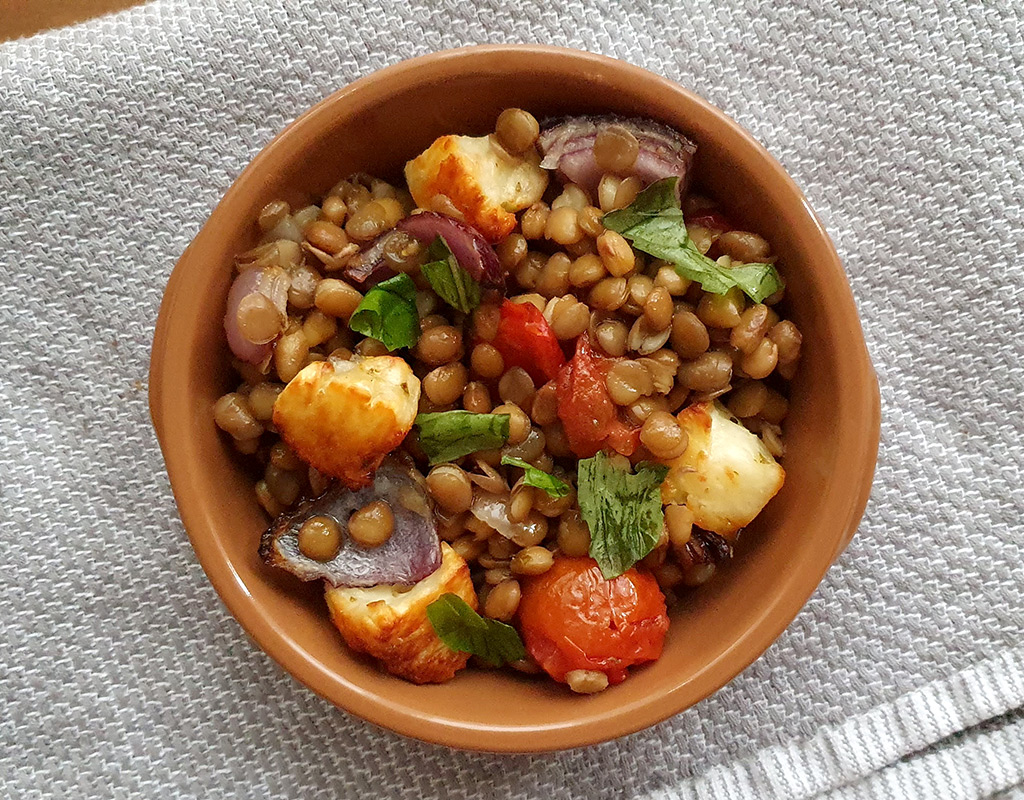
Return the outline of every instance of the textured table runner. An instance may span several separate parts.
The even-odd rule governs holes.
[[[676,798],[1024,797],[1024,453],[1021,253],[1024,249],[1023,13],[1009,2],[859,2],[738,0],[711,3],[389,2],[155,0],[135,10],[0,47],[0,506],[0,796],[15,798],[171,797]],[[339,86],[402,58],[467,43],[537,41],[594,50],[649,68],[702,94],[746,126],[790,171],[830,230],[850,276],[882,387],[882,443],[875,489],[858,535],[795,622],[758,662],[708,701],[648,731],[590,749],[526,758],[458,753],[400,738],[338,711],[297,684],[251,643],[220,603],[195,559],[176,512],[146,409],[147,366],[154,321],[169,270],[237,173],[286,123]]]

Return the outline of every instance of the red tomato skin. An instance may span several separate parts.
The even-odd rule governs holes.
[[[607,390],[606,377],[611,362],[595,354],[586,335],[578,337],[575,356],[560,369],[557,381],[558,416],[562,422],[570,447],[575,455],[581,458],[591,457],[606,444],[625,456],[631,456],[639,444],[639,429],[627,425],[620,420],[617,409]]]
[[[623,682],[630,666],[654,660],[660,657],[669,623],[663,594],[652,575],[634,568],[607,582],[596,562],[590,558],[558,557],[549,571],[525,581],[518,614],[524,644],[533,659],[556,681],[565,682],[566,672],[578,669],[600,671],[607,675],[611,684]]]
[[[492,344],[501,353],[506,369],[513,367],[522,367],[538,385],[554,379],[565,362],[565,358],[558,340],[542,312],[530,303],[516,303],[506,298],[501,307],[497,334]]]

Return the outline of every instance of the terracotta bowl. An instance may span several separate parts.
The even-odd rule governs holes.
[[[587,53],[540,46],[483,46],[428,55],[379,71],[338,91],[299,118],[262,151],[235,181],[172,273],[157,322],[150,374],[151,412],[182,518],[200,562],[225,603],[256,642],[296,678],[343,709],[402,734],[455,747],[492,751],[546,751],[595,743],[642,729],[683,710],[722,687],[768,648],[799,611],[859,525],[871,485],[879,436],[879,396],[850,289],[834,247],[796,185],[764,149],[724,114],[672,82],[628,64]],[[235,254],[254,245],[256,212],[271,199],[282,197],[299,206],[320,197],[337,179],[357,170],[397,179],[404,163],[444,133],[482,134],[491,130],[498,113],[509,105],[530,109],[538,118],[571,112],[614,112],[652,117],[685,132],[699,143],[695,181],[746,226],[771,240],[788,283],[787,310],[804,334],[803,358],[786,423],[786,485],[741,539],[735,561],[675,612],[662,659],[633,673],[626,682],[596,696],[579,697],[550,681],[469,669],[447,684],[420,687],[389,676],[347,650],[329,621],[321,589],[263,565],[257,556],[257,541],[267,522],[254,497],[251,478],[211,421],[211,406],[233,383],[221,322]]]

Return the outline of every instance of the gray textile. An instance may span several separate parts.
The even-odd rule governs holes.
[[[156,0],[137,10],[0,47],[0,329],[0,690],[0,794],[6,797],[423,797],[751,798],[1018,797],[1024,772],[1024,553],[1024,446],[1021,254],[1024,250],[1023,16],[1010,2],[766,0],[688,3],[475,2]],[[850,275],[883,389],[883,438],[875,490],[861,531],[796,621],[763,658],[709,701],[649,731],[587,750],[526,759],[456,753],[403,739],[337,711],[294,682],[252,644],[222,606],[194,558],[175,509],[145,407],[148,355],[158,302],[171,267],[234,177],[286,122],[347,81],[405,57],[481,41],[541,41],[595,50],[639,64],[695,89],[751,130],[786,166],[832,233]]]

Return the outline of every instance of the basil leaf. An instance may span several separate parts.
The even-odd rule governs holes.
[[[582,516],[589,526],[591,537],[590,554],[598,563],[605,578],[610,579],[620,575],[653,550],[661,535],[664,517],[661,501],[661,485],[668,471],[668,466],[646,462],[638,464],[636,474],[631,474],[628,467],[620,467],[601,451],[592,458],[580,460],[578,464],[578,500]]]
[[[570,490],[570,486],[559,478],[535,467],[524,460],[505,455],[501,458],[501,464],[518,467],[524,470],[523,482],[527,485],[542,489],[550,496],[554,498],[560,498],[566,496]]]
[[[431,465],[452,461],[470,453],[500,447],[506,443],[509,435],[509,416],[505,414],[478,414],[463,410],[419,414],[413,423],[419,428],[419,445],[428,457]]]
[[[412,347],[417,343],[420,333],[420,325],[415,299],[415,285],[410,277],[403,273],[381,282],[368,291],[349,319],[349,326],[351,330],[379,340],[391,351],[404,347]]]
[[[475,611],[457,594],[446,593],[426,607],[427,616],[436,634],[451,650],[472,654],[497,667],[526,657],[526,652],[520,636],[512,626],[498,621],[484,618]]]
[[[602,221],[605,227],[619,233],[631,241],[637,249],[670,262],[681,276],[697,282],[707,291],[717,294],[723,294],[733,287],[738,287],[756,302],[760,302],[782,288],[784,284],[775,267],[767,263],[738,264],[733,267],[724,267],[701,253],[695,246],[686,231],[685,222],[676,194],[678,178],[667,178],[656,182],[640,193],[629,207],[605,214]]]
[[[466,270],[461,267],[442,236],[438,235],[428,248],[427,254],[428,262],[421,267],[421,271],[437,294],[454,308],[465,313],[470,313],[480,304],[481,292],[479,284]]]

